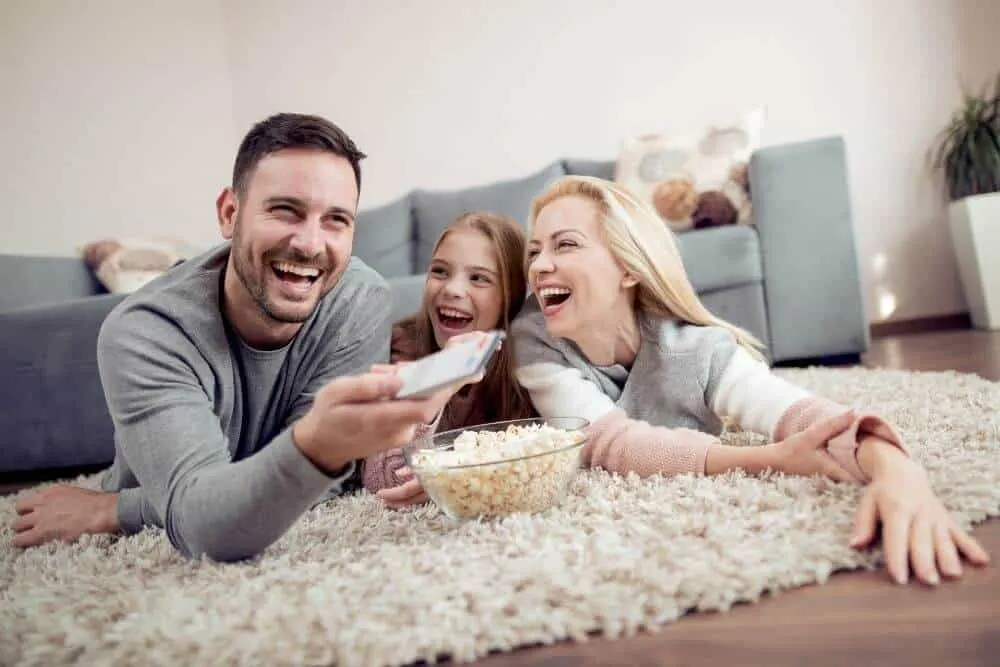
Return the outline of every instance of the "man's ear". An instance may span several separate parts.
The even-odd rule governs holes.
[[[236,221],[238,210],[238,198],[232,187],[226,187],[221,191],[216,200],[217,216],[221,234],[224,239],[231,240],[234,234]]]

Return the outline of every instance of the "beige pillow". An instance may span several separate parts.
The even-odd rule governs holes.
[[[668,225],[675,231],[680,232],[695,228],[732,224],[752,224],[752,212],[747,171],[750,156],[759,146],[763,111],[758,109],[747,113],[742,121],[727,125],[713,125],[696,132],[685,134],[661,133],[630,137],[623,141],[616,164],[615,181],[632,191],[637,197],[653,206]]]
[[[84,258],[104,287],[113,293],[132,293],[165,272],[186,256],[180,249],[181,245],[166,241],[154,241],[142,239],[124,239],[120,240],[104,240],[87,244],[83,249]]]

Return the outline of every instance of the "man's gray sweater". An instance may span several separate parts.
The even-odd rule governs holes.
[[[325,496],[342,492],[345,482],[356,478],[356,464],[332,478],[314,466],[292,442],[291,426],[307,412],[317,391],[333,378],[365,372],[372,364],[387,362],[391,329],[389,288],[382,277],[354,257],[337,284],[323,299],[292,341],[281,349],[264,351],[248,347],[227,324],[222,313],[222,283],[230,245],[224,244],[171,270],[126,299],[105,320],[98,339],[98,361],[105,394],[115,429],[116,458],[101,483],[106,491],[119,491],[118,518],[124,532],[134,532],[147,525],[163,527],[172,544],[186,556],[232,560],[256,555],[280,537],[305,511]]]

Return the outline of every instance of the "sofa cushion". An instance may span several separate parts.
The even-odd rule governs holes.
[[[391,278],[387,280],[390,287],[392,303],[392,318],[394,322],[416,312],[420,307],[422,301],[426,274],[416,274],[411,276]]]
[[[6,434],[0,453],[0,472],[109,464],[114,456],[113,426],[106,404],[98,370],[96,349],[98,333],[107,315],[126,295],[105,295],[83,298],[61,304],[0,313],[0,378],[0,433]]]
[[[610,181],[614,181],[616,163],[612,160],[599,160],[577,159],[571,158],[563,161],[564,167],[567,174],[595,177]]]
[[[411,201],[408,195],[395,201],[373,209],[360,211],[357,216],[355,228],[353,253],[385,277],[404,276],[414,272],[412,247],[414,235]]]
[[[40,305],[57,303],[107,292],[81,257],[53,257],[6,254],[0,254],[0,285],[4,286],[0,293],[0,312]]]
[[[733,225],[692,231],[676,235],[677,241],[687,273],[696,291],[700,293],[754,283],[760,283],[763,279],[762,261],[758,234],[755,227]]]
[[[474,210],[485,210],[509,215],[524,225],[530,210],[531,201],[546,187],[565,173],[562,162],[556,162],[523,179],[501,181],[492,184],[459,190],[441,191],[418,190],[413,195],[417,236],[415,272],[424,272],[429,264],[434,246],[442,230],[463,213]]]

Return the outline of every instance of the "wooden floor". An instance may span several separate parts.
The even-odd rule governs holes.
[[[657,632],[619,640],[594,638],[584,644],[566,643],[496,655],[479,662],[490,667],[526,666],[533,667],[620,665],[646,665],[800,667],[881,666],[999,666],[1000,657],[1000,521],[992,519],[972,531],[990,553],[994,563],[983,569],[967,569],[962,579],[931,589],[916,583],[900,586],[890,582],[884,571],[835,574],[826,585],[804,587],[752,605],[742,605],[725,614],[691,614]],[[1000,381],[1000,333],[964,330],[889,337],[875,340],[862,362],[869,367],[928,371],[951,370],[978,374],[992,381]]]

